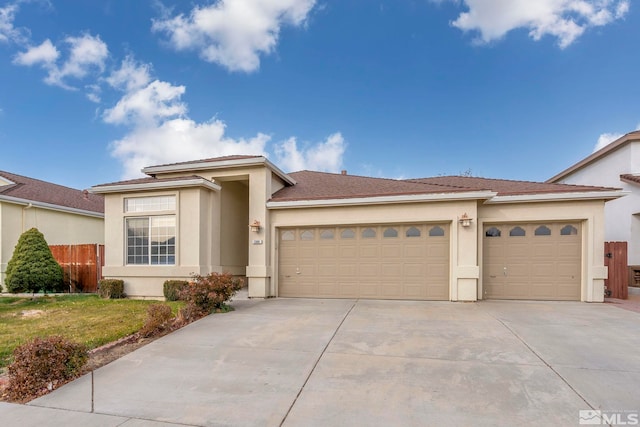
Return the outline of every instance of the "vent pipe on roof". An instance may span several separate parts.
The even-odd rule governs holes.
[[[347,170],[342,170],[341,173],[341,175],[347,175]]]
[[[84,189],[86,190],[83,190],[83,198],[86,200],[90,199],[89,198],[89,194],[88,190]]]

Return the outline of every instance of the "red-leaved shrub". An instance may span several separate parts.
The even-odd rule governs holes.
[[[140,335],[143,337],[149,337],[165,330],[170,326],[170,322],[173,317],[171,307],[165,304],[158,303],[149,305],[147,309],[147,318],[143,326],[140,331]]]
[[[180,300],[186,301],[186,305],[181,311],[179,315],[180,320],[187,323],[209,314],[216,310],[226,311],[228,308],[225,303],[229,301],[234,294],[241,288],[243,284],[241,280],[235,278],[229,273],[218,273],[214,272],[206,276],[194,275],[192,280],[180,293]]]
[[[69,381],[73,379],[78,375],[88,359],[87,349],[84,345],[73,342],[61,336],[51,336],[46,338],[38,337],[17,347],[13,353],[13,362],[7,367],[9,380],[8,387],[8,395],[11,400],[20,401],[37,397],[43,395]]]

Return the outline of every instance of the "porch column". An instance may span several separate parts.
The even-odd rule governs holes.
[[[266,167],[259,170],[251,172],[249,178],[249,224],[257,220],[260,224],[260,228],[257,232],[250,230],[248,240],[249,249],[248,264],[246,270],[246,274],[248,282],[248,296],[254,298],[263,298],[270,297],[270,289],[271,269],[269,265],[270,261],[268,248],[270,247],[269,222],[269,214],[266,206],[266,202],[271,194],[270,188],[271,184],[271,173]]]

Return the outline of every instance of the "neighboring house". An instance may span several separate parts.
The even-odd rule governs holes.
[[[605,241],[628,241],[628,264],[640,266],[640,130],[625,135],[551,178],[546,182],[555,183],[619,187],[628,192],[627,196],[607,203],[605,210]]]
[[[95,186],[91,191],[105,195],[106,263],[102,273],[107,277],[124,279],[126,293],[133,297],[161,297],[164,280],[224,270],[247,278],[249,297],[300,297],[401,299],[471,301],[488,298],[603,301],[604,281],[608,274],[603,262],[604,203],[622,195],[618,189],[463,177],[442,177],[408,180],[385,179],[307,171],[286,174],[262,156],[232,156],[144,168],[149,177]]]
[[[25,231],[34,227],[43,233],[49,245],[65,245],[91,243],[104,244],[104,200],[102,196],[7,172],[0,171],[0,285],[4,286],[5,270],[20,236]]]

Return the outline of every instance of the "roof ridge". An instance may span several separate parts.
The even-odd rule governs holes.
[[[75,191],[79,191],[81,192],[86,189],[81,189],[67,186],[65,185],[59,184],[41,179],[19,174],[6,171],[0,169],[0,175],[8,179],[11,179],[11,176],[22,178],[28,180],[35,181],[49,185],[53,185],[59,187],[64,188]],[[25,185],[28,183],[22,182],[15,182],[16,185]]]

